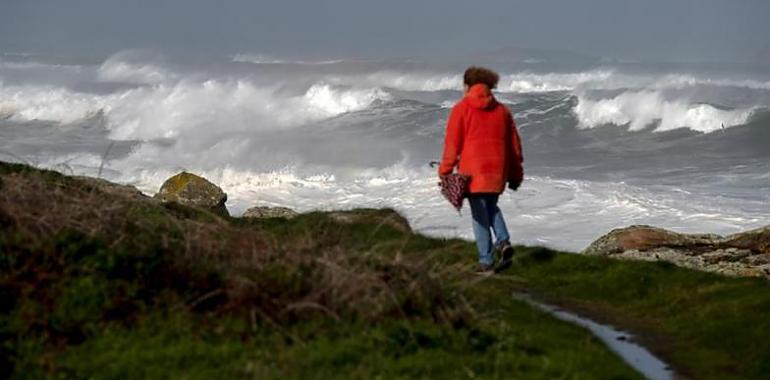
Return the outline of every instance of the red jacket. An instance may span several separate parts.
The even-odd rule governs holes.
[[[458,172],[471,176],[470,193],[503,193],[507,181],[514,181],[520,183],[523,179],[523,159],[520,138],[514,120],[508,108],[496,101],[485,84],[476,84],[470,88],[466,96],[453,107],[447,125],[443,155],[438,172],[439,175],[451,174],[455,166],[459,163]]]

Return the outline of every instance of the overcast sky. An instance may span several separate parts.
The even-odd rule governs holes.
[[[640,60],[749,61],[759,52],[770,48],[770,0],[463,0],[306,0],[252,1],[232,0],[0,0],[0,50],[7,51],[107,54],[128,48],[150,48],[211,54],[232,54],[240,52],[298,56],[312,55],[319,56],[341,54],[371,56],[439,55],[487,50],[510,46],[564,50],[599,56]]]

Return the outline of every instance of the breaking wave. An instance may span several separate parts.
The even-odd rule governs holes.
[[[232,62],[242,63],[263,64],[290,64],[313,65],[326,65],[344,62],[346,60],[320,60],[316,61],[304,60],[293,60],[276,58],[269,55],[261,54],[241,53],[233,56],[232,58]]]
[[[182,170],[194,171],[221,185],[229,195],[228,208],[235,215],[256,204],[284,206],[302,210],[360,207],[393,207],[403,212],[417,230],[435,235],[472,237],[468,216],[459,219],[436,190],[436,174],[423,163],[439,155],[447,111],[461,96],[463,74],[438,65],[390,62],[325,61],[290,61],[261,56],[238,55],[225,62],[171,62],[147,53],[123,52],[97,64],[67,67],[30,62],[0,63],[0,140],[3,151],[48,166],[88,175],[102,174],[111,181],[134,184],[147,193],[155,193],[163,180]],[[753,113],[770,104],[770,83],[760,75],[712,75],[699,70],[689,74],[622,71],[623,67],[603,67],[571,72],[502,71],[497,97],[511,107],[522,124],[522,136],[533,150],[528,159],[528,180],[519,192],[503,194],[501,206],[506,214],[516,215],[509,224],[517,242],[580,250],[600,232],[631,223],[645,223],[674,228],[685,222],[694,231],[730,232],[763,223],[768,213],[764,155],[751,156],[753,161],[722,160],[721,150],[713,149],[714,160],[687,157],[686,146],[671,159],[687,170],[661,174],[661,181],[647,181],[660,167],[644,166],[614,144],[614,135],[575,130],[606,125],[626,126],[630,131],[687,128],[704,133],[748,123]],[[604,143],[619,151],[611,166],[593,165],[606,150],[602,143],[594,150],[585,148],[583,137],[608,138]],[[701,139],[695,150],[717,139],[687,132],[686,142]],[[102,147],[115,147],[103,168]],[[620,134],[623,142],[635,140],[635,134]],[[743,144],[743,134],[736,133],[735,143]],[[713,173],[732,178],[721,183]],[[731,173],[735,163],[747,166]]]
[[[118,57],[111,57],[104,62],[100,67],[98,71],[98,77],[101,81],[110,82],[121,82],[139,84],[158,84],[172,80],[178,79],[178,76],[170,71],[156,65],[145,63],[135,63],[123,60]]]
[[[721,78],[701,77],[685,74],[669,74],[654,83],[651,87],[660,89],[665,88],[682,88],[700,86],[727,87],[745,88],[755,90],[770,90],[770,81],[765,81],[753,79],[729,78]]]
[[[7,118],[23,121],[37,120],[54,121],[67,124],[90,117],[99,112],[99,110],[107,106],[107,99],[97,95],[73,92],[64,88],[45,86],[5,86],[0,82],[0,114]]]
[[[713,203],[711,198],[696,195],[674,188],[653,191],[623,183],[557,179],[539,176],[529,176],[523,187],[516,193],[503,193],[499,204],[504,214],[510,216],[507,222],[516,242],[576,251],[583,249],[604,231],[635,223],[651,224],[684,232],[713,231],[717,233],[729,233],[761,224],[763,220],[762,207],[754,212],[747,212],[743,201]],[[228,166],[207,169],[196,167],[184,168],[218,183],[229,196],[227,206],[234,216],[255,205],[288,207],[300,211],[347,209],[359,207],[391,207],[403,213],[416,231],[436,236],[472,238],[471,224],[467,216],[459,216],[446,202],[437,190],[434,170],[407,167],[400,163],[385,168],[361,170],[343,175],[335,171],[300,174],[294,166],[263,172],[238,169]],[[136,155],[125,160],[109,162],[105,172],[111,180],[139,185],[140,189],[148,194],[156,193],[163,181],[182,169],[166,167],[145,167],[136,163]],[[84,156],[69,163],[73,168],[98,167],[101,158],[97,156]],[[468,211],[466,203],[463,213]]]
[[[336,86],[325,83],[318,83],[311,86],[303,93],[282,96],[276,88],[258,86],[247,80],[212,80],[200,82],[182,80],[177,83],[138,87],[104,95],[72,91],[67,89],[44,86],[0,86],[0,113],[19,121],[41,120],[69,124],[101,113],[112,138],[120,140],[149,140],[159,138],[175,138],[190,130],[197,130],[201,133],[234,131],[248,129],[268,130],[295,126],[312,121],[366,108],[375,101],[390,99],[390,94],[378,88],[361,89]]]
[[[536,92],[567,91],[594,84],[604,83],[608,79],[614,75],[612,71],[604,70],[575,73],[554,73],[542,74],[522,72],[502,75],[497,88],[497,92],[512,92],[519,93]],[[360,76],[338,76],[331,78],[335,83],[346,84],[353,82],[359,82],[369,86],[387,87],[405,91],[444,91],[448,90],[461,91],[463,87],[462,74],[420,73],[421,72],[409,73],[384,70]]]
[[[50,69],[68,71],[79,72],[84,68],[79,65],[55,64],[32,61],[18,62],[10,61],[6,61],[0,60],[0,69],[22,70],[37,69]]]
[[[582,128],[591,128],[610,124],[621,126],[627,125],[630,131],[639,131],[655,125],[654,131],[666,131],[684,127],[697,131],[707,133],[716,131],[721,129],[745,124],[756,110],[755,108],[741,109],[721,109],[709,104],[692,104],[682,99],[667,100],[660,92],[647,90],[624,92],[614,97],[606,99],[591,99],[584,95],[578,97],[578,101],[573,110],[579,122],[578,126]]]
[[[613,72],[608,70],[598,70],[593,71],[574,73],[552,73],[546,74],[520,73],[503,76],[498,86],[500,91],[509,92],[539,92],[562,91],[571,91],[582,87],[591,85],[595,87],[606,82],[610,78],[617,75]]]
[[[500,93],[535,93],[563,91],[638,89],[681,89],[699,87],[730,87],[757,90],[770,90],[770,81],[744,78],[715,78],[707,76],[698,76],[687,74],[668,74],[663,76],[644,74],[622,73],[612,69],[597,69],[581,72],[553,73],[518,72],[501,74],[497,89]],[[366,74],[333,75],[328,78],[331,82],[339,84],[350,84],[357,83],[369,86],[384,87],[407,91],[462,91],[462,73],[408,72],[381,70]]]

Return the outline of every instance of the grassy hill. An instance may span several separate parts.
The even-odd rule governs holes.
[[[770,326],[770,289],[766,280],[727,278],[654,263],[625,262],[561,253],[542,248],[518,247],[517,262],[505,274],[487,278],[472,274],[476,252],[471,242],[428,238],[406,229],[399,215],[388,209],[304,214],[289,220],[228,218],[172,203],[164,204],[123,187],[98,180],[71,177],[18,164],[0,163],[0,367],[4,378],[274,378],[289,379],[368,378],[632,379],[641,377],[584,330],[555,319],[510,297],[521,291],[639,333],[641,341],[672,364],[679,375],[700,379],[761,378],[770,372]]]

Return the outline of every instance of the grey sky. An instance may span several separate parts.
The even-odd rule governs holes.
[[[348,54],[384,56],[458,54],[510,46],[566,50],[608,57],[654,60],[750,61],[760,52],[770,48],[770,0],[489,0],[485,1],[469,0],[305,0],[256,1],[236,0],[0,0],[0,51],[19,51],[106,54],[128,48],[152,48],[197,52],[205,54],[247,52],[293,56]]]

